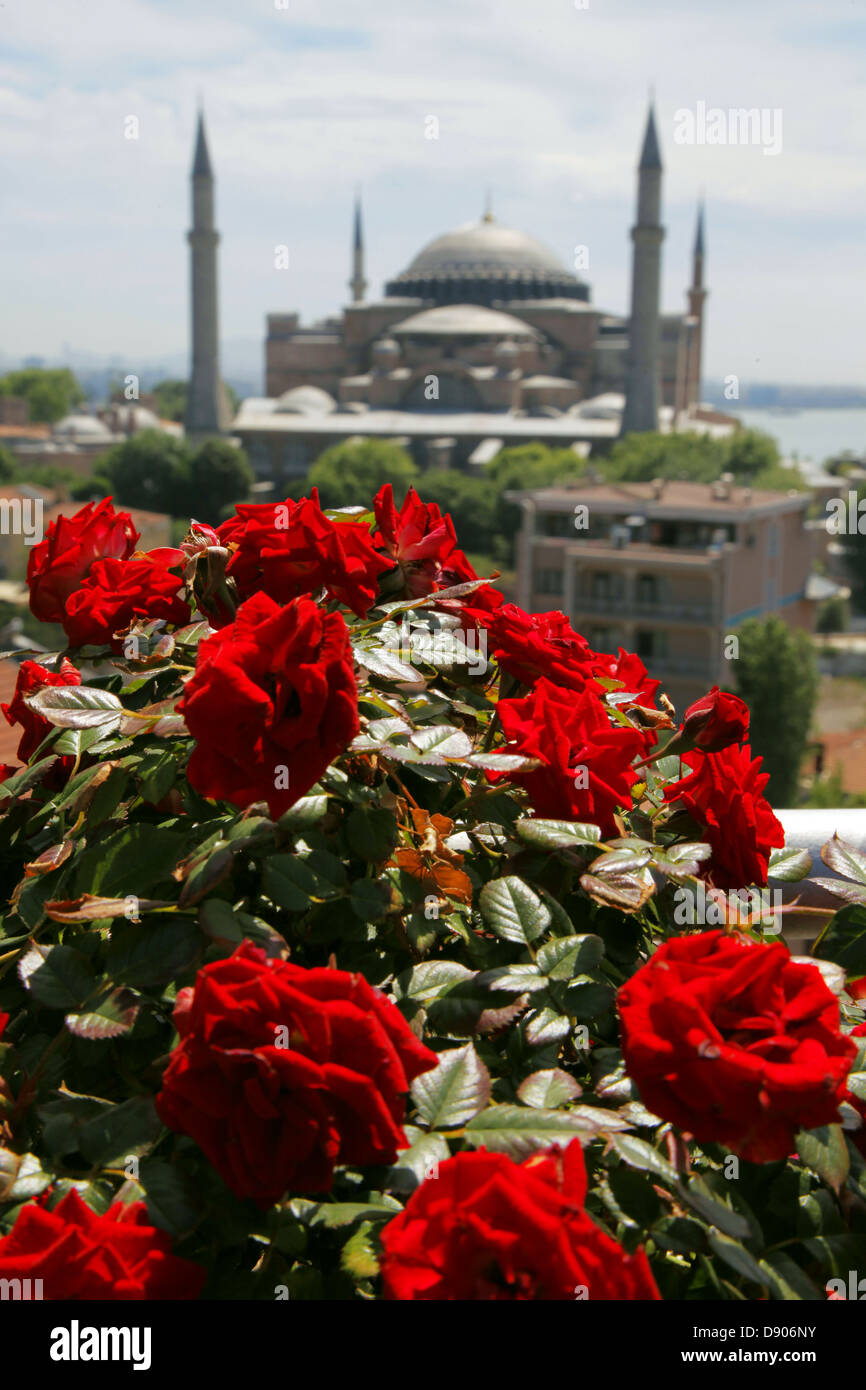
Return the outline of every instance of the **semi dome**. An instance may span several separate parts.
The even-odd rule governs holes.
[[[305,385],[292,388],[280,396],[275,407],[275,413],[297,414],[309,416],[321,415],[333,413],[337,408],[335,399],[321,388],[313,385]]]
[[[440,304],[455,303],[490,304],[498,300],[560,297],[589,300],[588,286],[564,267],[553,252],[530,236],[499,224],[489,213],[479,221],[468,223],[432,241],[419,252],[407,269],[386,285],[386,295],[422,297]]]
[[[57,436],[67,438],[87,440],[110,440],[114,437],[104,422],[94,416],[70,414],[62,418],[54,427],[53,433]]]
[[[391,331],[395,336],[416,337],[469,337],[534,339],[538,336],[534,329],[512,315],[473,304],[458,304],[441,306],[419,312],[391,327]]]

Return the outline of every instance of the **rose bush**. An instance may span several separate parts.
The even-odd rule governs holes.
[[[866,1237],[866,991],[866,861],[836,840],[823,850],[844,903],[807,957],[795,958],[765,916],[704,920],[722,894],[804,877],[809,857],[787,849],[748,743],[748,712],[738,698],[713,688],[679,717],[637,654],[595,651],[562,613],[527,614],[471,568],[449,517],[411,491],[399,509],[388,487],[364,510],[326,512],[314,497],[241,507],[217,529],[197,520],[179,547],[139,553],[129,519],[106,502],[55,522],[30,559],[31,606],[42,619],[63,622],[70,647],[24,662],[5,717],[22,731],[17,760],[0,779],[0,1277],[43,1279],[46,1298],[541,1300],[817,1300]]]

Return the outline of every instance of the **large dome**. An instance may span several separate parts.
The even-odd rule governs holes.
[[[588,300],[589,293],[587,285],[562,265],[552,251],[528,235],[499,224],[488,214],[479,221],[469,223],[435,239],[422,249],[406,270],[385,287],[389,296],[411,296],[431,300],[438,304],[467,303],[485,304],[512,299],[566,298]]]

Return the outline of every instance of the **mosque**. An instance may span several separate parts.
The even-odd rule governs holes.
[[[213,173],[203,118],[199,117],[193,172],[193,227],[188,236],[191,248],[192,366],[186,431],[193,437],[229,431],[243,443],[260,483],[279,483],[305,473],[322,449],[349,437],[389,438],[405,444],[420,465],[477,469],[504,446],[536,439],[584,452],[605,450],[622,432],[693,428],[727,431],[729,420],[700,407],[705,302],[703,208],[698,213],[685,313],[662,314],[660,304],[662,162],[654,112],[650,107],[638,165],[637,213],[632,233],[631,313],[623,318],[593,305],[589,284],[531,236],[499,223],[489,206],[480,219],[434,239],[385,285],[382,297],[368,300],[361,206],[356,202],[349,302],[340,315],[305,327],[296,313],[272,313],[267,318],[265,397],[246,399],[231,423],[221,391],[218,360],[217,259]]]

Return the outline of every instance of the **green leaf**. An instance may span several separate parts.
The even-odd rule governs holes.
[[[751,1238],[753,1234],[750,1222],[741,1214],[733,1210],[714,1196],[703,1179],[695,1174],[685,1184],[679,1183],[677,1189],[680,1196],[700,1215],[708,1222],[736,1240]]]
[[[379,1272],[379,1263],[371,1234],[374,1228],[371,1222],[365,1220],[355,1231],[341,1250],[340,1259],[341,1268],[356,1281],[375,1278]]]
[[[323,794],[311,794],[301,798],[280,817],[279,825],[290,829],[311,827],[324,818],[327,810],[328,796]]]
[[[63,1158],[80,1150],[82,1132],[88,1123],[111,1109],[111,1103],[101,1098],[67,1091],[54,1093],[54,1097],[37,1107],[37,1114],[42,1126],[44,1144],[50,1154]]]
[[[370,807],[365,809],[356,808],[351,811],[346,822],[346,834],[352,852],[363,861],[374,864],[382,863],[389,858],[398,841],[398,832],[395,817],[391,811],[381,808]]]
[[[558,1068],[540,1070],[533,1073],[522,1081],[517,1091],[518,1097],[525,1105],[540,1109],[555,1109],[569,1102],[581,1094],[582,1088],[574,1078]]]
[[[106,960],[106,968],[112,979],[118,983],[142,990],[161,989],[190,970],[196,962],[203,944],[193,922],[179,918],[144,918],[141,923],[118,921],[113,925]]]
[[[866,904],[866,885],[861,884],[835,878],[830,878],[822,876],[816,876],[810,881],[818,887],[832,895],[854,904]]]
[[[550,1007],[545,1007],[527,1018],[525,1029],[526,1040],[532,1046],[540,1046],[564,1040],[571,1032],[571,1021],[567,1016]]]
[[[243,930],[237,916],[229,903],[219,898],[209,898],[200,905],[198,916],[198,924],[203,933],[213,940],[227,941],[233,944],[239,944],[243,938]]]
[[[551,978],[558,980],[567,980],[578,974],[584,974],[593,970],[600,962],[604,954],[604,943],[600,937],[590,934],[585,934],[556,938],[548,942],[539,949],[536,958],[539,969]]]
[[[108,897],[126,897],[132,895],[147,899],[158,885],[172,883],[172,871],[182,856],[186,837],[185,833],[164,825],[137,823],[131,823],[88,847],[78,859],[73,896],[82,896],[85,892]]]
[[[141,781],[140,792],[144,801],[156,805],[165,797],[173,785],[178,772],[178,759],[173,751],[161,751],[142,760],[137,770]]]
[[[490,1098],[490,1075],[471,1043],[463,1047],[440,1053],[438,1065],[432,1070],[424,1073],[414,1080],[411,1087],[411,1094],[420,1118],[432,1129],[443,1129],[463,1124],[484,1109]]]
[[[21,795],[40,783],[48,772],[58,761],[57,755],[51,754],[30,767],[24,769],[0,784],[0,800]]]
[[[835,834],[832,839],[821,848],[821,858],[826,865],[842,877],[866,885],[866,855]]]
[[[479,906],[486,925],[497,935],[507,940],[527,944],[537,939],[549,926],[551,919],[550,911],[536,894],[517,876],[507,876],[492,881],[485,885],[479,897]]]
[[[393,1198],[385,1197],[379,1202],[348,1202],[326,1203],[308,1202],[303,1199],[293,1199],[290,1204],[290,1209],[306,1224],[313,1226],[321,1225],[329,1229],[336,1229],[362,1221],[380,1221],[390,1220],[402,1210],[401,1204]]]
[[[797,1137],[797,1151],[803,1163],[838,1193],[847,1177],[850,1167],[850,1158],[844,1134],[840,1125],[831,1125],[801,1132]]]
[[[361,921],[374,922],[381,920],[387,913],[391,905],[391,887],[387,881],[382,879],[362,878],[352,885],[349,900],[353,911]]]
[[[401,1193],[409,1193],[436,1172],[440,1163],[448,1159],[450,1151],[445,1136],[436,1132],[425,1132],[412,1125],[404,1125],[404,1130],[411,1144],[409,1148],[399,1151],[396,1163],[389,1171],[386,1177],[385,1186]]]
[[[565,1003],[569,1014],[578,1022],[587,1022],[599,1017],[612,1007],[616,993],[611,986],[605,983],[580,979],[568,988],[565,994]]]
[[[581,875],[580,884],[591,898],[602,905],[616,908],[626,912],[637,912],[653,894],[655,887],[651,872],[645,867],[632,873],[612,873],[603,877],[588,873]]]
[[[45,946],[34,943],[20,960],[18,966],[19,979],[38,1002],[50,1008],[66,1011],[78,1009],[90,998],[96,985],[94,974],[85,957],[75,949],[61,945]]]
[[[108,690],[82,685],[78,686],[44,686],[31,696],[26,697],[26,702],[33,710],[50,723],[63,728],[82,729],[100,727],[104,733],[119,724],[122,711],[121,701]]]
[[[149,1219],[152,1223],[178,1237],[187,1233],[198,1223],[200,1212],[200,1195],[193,1180],[179,1166],[158,1158],[144,1157],[139,1162],[139,1182],[143,1190]]]
[[[395,999],[413,999],[426,1006],[446,990],[455,985],[475,978],[475,972],[454,961],[442,960],[421,963],[408,972],[404,972],[395,980],[394,993]]]
[[[76,1036],[91,1040],[105,1040],[124,1035],[131,1030],[140,1011],[133,994],[127,989],[117,988],[89,1012],[67,1014],[65,1021],[67,1029]]]
[[[136,1096],[119,1104],[100,1105],[90,1116],[82,1115],[77,1125],[69,1133],[69,1137],[88,1163],[104,1166],[137,1154],[150,1145],[158,1138],[162,1128],[151,1097]],[[54,1103],[42,1107],[42,1112],[48,1112]],[[71,1152],[67,1146],[57,1152]],[[55,1107],[54,1116],[60,1112]]]
[[[611,1117],[602,1109],[597,1110],[598,1122],[589,1113],[589,1107],[583,1107],[580,1113],[564,1110],[546,1110],[501,1103],[488,1108],[468,1123],[465,1130],[465,1139],[473,1146],[507,1154],[519,1162],[540,1149],[545,1149],[557,1144],[563,1148],[576,1136],[587,1142],[605,1131],[605,1121]]]
[[[740,1243],[711,1226],[708,1232],[708,1243],[711,1251],[738,1273],[750,1281],[766,1288],[770,1282],[770,1277],[765,1269],[762,1269],[755,1257]]]
[[[671,1184],[677,1184],[678,1173],[671,1163],[651,1145],[644,1140],[629,1134],[613,1134],[610,1138],[611,1147],[629,1167],[651,1172],[664,1179]]]
[[[0,1202],[7,1204],[24,1202],[30,1200],[45,1191],[54,1182],[54,1174],[43,1171],[41,1159],[32,1153],[17,1154],[6,1148],[0,1148]]]
[[[292,912],[304,912],[311,906],[311,894],[315,887],[315,877],[302,861],[289,854],[269,855],[263,865],[262,888],[265,895],[279,907]]]
[[[866,908],[860,905],[849,905],[837,911],[813,947],[813,954],[821,959],[830,960],[843,967],[847,975],[855,977],[866,972]]]
[[[589,869],[591,874],[603,877],[620,877],[643,868],[651,861],[651,849],[617,848],[606,851],[591,862]]]
[[[592,824],[546,819],[523,818],[516,821],[514,828],[518,835],[526,842],[541,848],[556,849],[574,848],[580,850],[585,850],[598,844],[601,837],[600,827]]]
[[[528,963],[520,963],[512,965],[500,966],[484,971],[477,976],[477,984],[492,990],[500,990],[510,993],[534,992],[546,988],[547,981],[535,965]]]
[[[793,846],[772,850],[769,858],[768,877],[785,882],[799,881],[808,875],[812,868],[812,858],[808,851],[803,849],[798,849]]]
[[[412,735],[410,743],[420,750],[424,756],[424,761],[436,757],[440,759],[462,759],[472,752],[472,743],[466,733],[459,729],[448,725],[437,725],[415,731]]]

